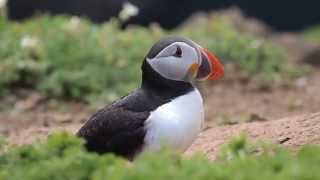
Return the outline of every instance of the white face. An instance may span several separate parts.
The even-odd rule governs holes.
[[[162,76],[168,79],[180,81],[190,81],[196,73],[190,73],[190,67],[200,65],[202,60],[201,59],[201,53],[198,49],[191,46],[186,43],[182,42],[175,42],[170,45],[157,54],[157,56],[151,59],[146,58],[148,62],[152,68]]]

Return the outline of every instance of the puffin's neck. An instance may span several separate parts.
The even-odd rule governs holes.
[[[141,88],[146,89],[144,90],[149,90],[161,96],[163,96],[171,98],[177,97],[185,94],[193,90],[194,90],[194,88],[192,84],[188,82],[171,80],[165,78],[160,75],[160,74],[153,70],[149,63],[145,60],[143,63],[142,68],[142,81]]]

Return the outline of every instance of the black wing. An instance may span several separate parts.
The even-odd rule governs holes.
[[[86,146],[88,150],[102,153],[111,152],[124,157],[131,158],[138,152],[140,151],[143,145],[146,132],[144,125],[145,120],[149,117],[151,111],[155,109],[160,105],[169,101],[170,100],[164,100],[160,97],[155,96],[139,88],[138,90],[110,105],[102,109],[92,116],[77,133],[77,135],[84,138],[86,142]]]

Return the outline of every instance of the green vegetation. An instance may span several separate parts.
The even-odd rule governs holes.
[[[320,178],[319,168],[320,168],[320,146],[311,146],[305,147],[298,153],[294,155],[280,148],[260,145],[253,146],[248,145],[244,138],[239,138],[228,145],[223,151],[218,159],[212,162],[200,155],[189,158],[184,158],[178,155],[166,152],[155,154],[149,154],[142,157],[133,163],[129,163],[124,160],[112,155],[107,155],[99,156],[96,154],[86,152],[81,145],[82,141],[70,135],[63,133],[50,136],[46,142],[29,145],[25,145],[18,147],[11,147],[5,152],[0,155],[0,180],[20,180],[55,179],[59,180],[68,179],[78,180],[93,179],[93,180],[106,179],[118,180],[123,179],[179,179],[183,180],[194,179],[200,180],[215,179],[222,179],[227,180],[231,179],[244,180],[266,179],[293,180],[291,179],[304,180],[308,179],[312,180]]]
[[[307,39],[311,41],[316,43],[320,43],[320,26],[316,26],[312,27],[306,30],[303,34],[305,37]]]
[[[195,27],[190,25],[174,31],[167,32],[155,26],[149,28],[133,27],[120,31],[118,22],[114,20],[101,25],[95,25],[83,19],[58,16],[54,17],[44,16],[20,23],[10,22],[0,17],[0,95],[4,95],[20,88],[34,89],[50,98],[61,97],[66,97],[87,102],[111,101],[127,93],[138,86],[140,78],[140,65],[145,55],[154,42],[166,35],[179,35],[188,37],[215,52],[223,62],[233,64],[239,69],[246,72],[253,78],[270,82],[299,76],[305,71],[301,68],[293,67],[286,62],[285,53],[280,47],[263,39],[239,34],[234,27],[222,18],[208,17],[207,21]]]
[[[146,51],[155,39],[148,37],[152,35],[144,29],[139,28],[124,32],[119,31],[116,23],[112,22],[100,26],[94,25],[84,20],[74,19],[70,20],[64,17],[44,17],[20,24],[16,23],[8,22],[1,27],[0,36],[0,70],[2,75],[0,78],[0,85],[2,93],[8,92],[16,87],[20,87],[33,88],[49,97],[69,97],[82,100],[88,100],[99,95],[104,95],[107,100],[113,100],[119,96],[124,94],[135,87],[139,81],[139,74],[140,64],[143,57],[143,51]]]

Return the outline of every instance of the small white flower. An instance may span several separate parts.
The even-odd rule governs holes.
[[[32,49],[36,47],[39,43],[39,39],[35,37],[33,37],[29,35],[24,35],[26,36],[23,36],[20,42],[21,47],[23,48]]]
[[[70,20],[68,21],[67,26],[66,24],[67,29],[74,30],[79,28],[77,27],[79,27],[81,23],[81,19],[77,16],[72,16]]]
[[[300,88],[301,88],[305,87],[308,83],[307,78],[303,77],[302,77],[298,79],[297,79],[295,83],[296,86]]]
[[[122,9],[119,14],[119,18],[123,21],[125,21],[129,19],[134,16],[137,16],[139,13],[139,8],[131,3],[129,2],[125,2],[122,7]]]
[[[262,47],[260,46],[264,43],[260,40],[255,40],[251,42],[250,45],[251,48],[256,49],[260,47]]]
[[[6,4],[7,4],[7,0],[0,0],[0,9],[5,8]]]

